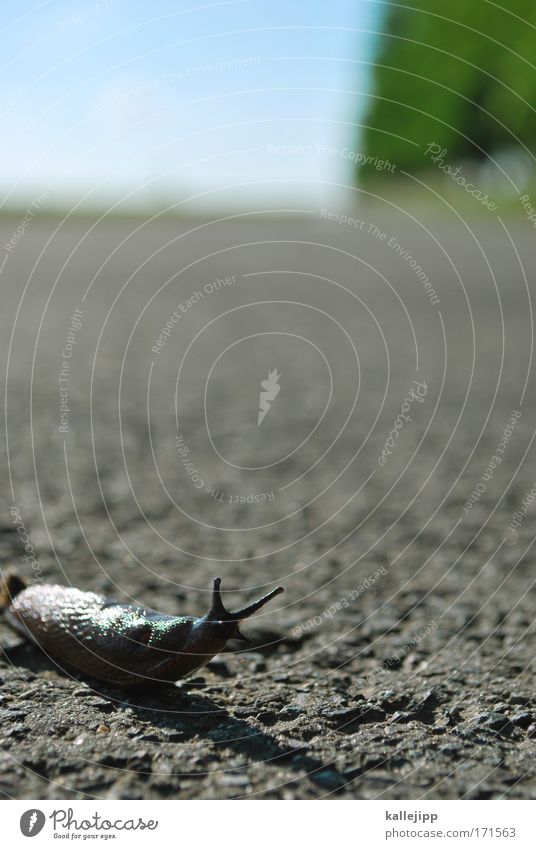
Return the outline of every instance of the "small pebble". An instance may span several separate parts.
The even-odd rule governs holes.
[[[512,724],[519,726],[523,728],[528,728],[532,724],[533,720],[533,713],[529,711],[519,711],[512,715],[511,720]]]
[[[250,781],[247,775],[243,774],[225,774],[221,779],[221,783],[226,786],[237,787],[244,787],[250,784]]]
[[[337,772],[331,769],[325,769],[314,773],[309,776],[311,780],[314,783],[329,790],[334,790],[344,785],[345,781],[343,777]]]
[[[511,727],[511,722],[505,714],[495,711],[480,713],[475,719],[475,724],[497,731],[504,731]]]

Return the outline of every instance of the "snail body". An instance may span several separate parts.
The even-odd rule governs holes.
[[[116,602],[94,593],[57,585],[37,584],[27,586],[17,575],[6,576],[3,595],[11,602],[6,612],[6,621],[16,630],[35,643],[51,658],[89,676],[121,688],[144,688],[158,681],[171,683],[205,666],[233,638],[244,639],[239,630],[239,623],[253,614],[284,589],[279,587],[241,610],[230,612],[224,607],[220,592],[221,579],[215,578],[210,609],[204,617],[168,616],[143,607]]]

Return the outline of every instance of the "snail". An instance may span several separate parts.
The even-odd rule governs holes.
[[[240,632],[238,623],[248,618],[284,590],[278,587],[251,604],[235,612],[230,612],[224,607],[220,592],[221,578],[214,579],[210,611],[203,617],[169,616],[138,606],[116,602],[94,593],[58,585],[42,584],[27,585],[23,579],[11,572],[5,575],[0,601],[8,606],[5,619],[16,630],[34,642],[52,658],[83,674],[124,689],[148,687],[156,681],[172,683],[205,666],[233,638],[247,641]]]

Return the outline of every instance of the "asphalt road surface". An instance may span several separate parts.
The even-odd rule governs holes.
[[[221,575],[227,604],[238,606],[280,583],[286,591],[243,627],[252,644],[233,643],[194,678],[132,695],[78,677],[1,624],[0,793],[7,798],[532,798],[536,790],[536,693],[534,685],[534,530],[536,487],[532,321],[535,275],[535,231],[527,222],[482,211],[469,222],[453,213],[406,214],[387,204],[363,209],[348,223],[333,211],[311,210],[279,219],[255,214],[210,220],[33,220],[21,229],[21,216],[0,219],[0,352],[5,371],[7,425],[3,435],[1,565],[14,567],[31,580],[68,584],[172,614],[207,612],[212,577]]]

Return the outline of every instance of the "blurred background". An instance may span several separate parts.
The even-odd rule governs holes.
[[[3,74],[2,101],[4,108],[3,155],[0,178],[11,198],[29,197],[49,179],[60,180],[50,204],[78,201],[99,206],[114,199],[131,208],[227,205],[266,199],[308,197],[323,191],[322,184],[351,181],[352,163],[330,154],[327,148],[355,146],[355,118],[364,106],[376,30],[383,15],[375,3],[338,2],[327,8],[322,2],[270,3],[240,0],[202,4],[160,2],[148,13],[147,3],[112,1],[92,4],[79,0],[73,3],[46,2],[20,20],[5,21],[6,65]]]
[[[0,169],[3,208],[23,205],[52,182],[46,207],[102,208],[112,203],[131,209],[197,208],[334,197],[350,184],[386,178],[435,170],[424,152],[431,142],[448,151],[450,159],[477,173],[486,187],[505,195],[532,179],[535,124],[533,104],[536,76],[533,53],[536,14],[531,0],[516,0],[508,9],[486,0],[476,3],[417,0],[411,7],[372,0],[337,0],[333,3],[238,0],[194,5],[161,1],[149,13],[145,2],[93,2],[44,2],[20,16],[12,8],[3,17],[4,55],[0,95],[3,152]]]
[[[4,397],[1,559],[35,581],[58,581],[166,612],[203,614],[213,578],[220,574],[229,608],[282,583],[286,591],[247,626],[253,646],[233,646],[189,686],[201,698],[169,696],[164,722],[156,696],[133,716],[122,703],[109,709],[110,735],[77,736],[87,719],[99,729],[99,700],[78,718],[76,680],[1,627],[2,675],[24,721],[5,745],[0,793],[61,795],[309,798],[333,792],[386,798],[534,796],[536,717],[533,677],[535,461],[533,330],[536,206],[536,7],[533,0],[412,0],[411,4],[362,0],[226,1],[53,0],[2,10],[0,90],[0,352]]]

